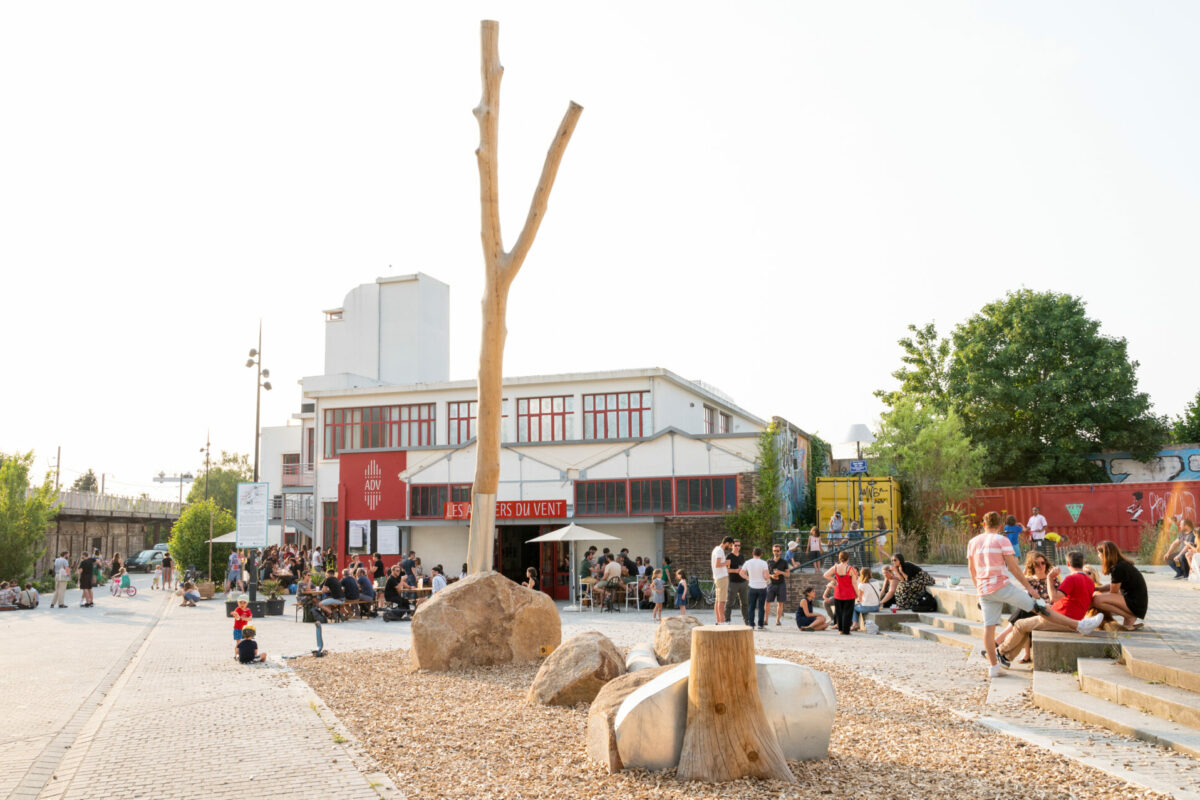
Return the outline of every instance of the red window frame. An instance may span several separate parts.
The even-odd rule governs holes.
[[[704,434],[712,434],[716,432],[716,408],[704,404],[703,409]]]
[[[737,510],[737,496],[736,475],[725,476],[693,476],[679,477],[675,479],[675,515],[726,514]]]
[[[322,527],[322,547],[327,548],[334,547],[337,540],[338,510],[338,504],[335,500],[334,502],[322,502],[322,509],[323,520]]]
[[[477,417],[477,400],[451,401],[447,403],[447,442],[451,445],[457,445],[465,443],[475,436],[475,424]]]
[[[427,518],[442,518],[444,514],[444,508],[449,496],[449,490],[447,484],[410,484],[409,517],[414,519]]]
[[[341,451],[374,448],[405,448],[435,445],[436,403],[420,403],[415,404],[324,409],[324,458],[337,458]]]
[[[626,480],[598,480],[596,481],[576,481],[574,490],[575,502],[575,516],[628,516],[628,488]]]
[[[732,429],[732,417],[730,414],[723,412],[718,412],[718,433],[725,434],[730,433]]]
[[[646,478],[629,480],[628,502],[631,516],[673,515],[674,511],[674,484],[671,478]],[[654,500],[656,492],[659,498],[656,505]]]
[[[583,436],[585,440],[623,438],[642,438],[648,435],[650,404],[650,391],[629,391],[591,394],[583,395]]]
[[[549,441],[563,441],[569,439],[572,432],[570,423],[573,415],[573,395],[552,396],[517,398],[517,441],[521,443]]]

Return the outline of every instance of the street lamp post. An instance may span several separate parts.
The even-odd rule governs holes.
[[[270,392],[271,386],[269,379],[269,370],[262,368],[262,325],[260,319],[257,348],[251,348],[245,365],[249,368],[253,367],[257,369],[256,386],[256,406],[255,429],[253,460],[253,481],[258,483],[259,473],[259,445],[261,430],[260,426],[261,412],[261,393],[264,389]],[[250,600],[253,604],[256,600],[257,580],[256,549],[251,547],[248,554],[249,590]]]
[[[209,486],[208,486],[210,467],[210,434],[206,434],[206,445],[199,450],[205,454],[205,477],[204,481],[205,491],[205,502],[208,503],[209,497]],[[209,505],[209,542],[208,565],[208,579],[213,582],[213,568],[212,564],[213,556],[213,529],[214,525],[213,516],[213,509]]]

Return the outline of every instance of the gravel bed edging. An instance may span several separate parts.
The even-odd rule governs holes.
[[[944,702],[880,683],[874,676],[797,651],[759,650],[829,672],[838,689],[839,710],[829,759],[790,764],[799,784],[743,780],[714,785],[675,782],[672,770],[657,774],[635,769],[612,775],[587,761],[584,748],[587,706],[543,707],[524,702],[524,695],[538,665],[511,665],[449,673],[408,673],[403,685],[379,682],[378,675],[400,672],[405,651],[334,654],[324,659],[297,659],[295,670],[327,702],[330,709],[359,732],[358,741],[415,798],[559,798],[602,797],[764,800],[821,795],[888,797],[941,796],[981,799],[1012,795],[1014,780],[1021,784],[1021,795],[1032,798],[1129,798],[1129,782],[983,725],[978,715],[948,708]],[[1018,776],[1023,774],[1042,778],[1025,784]]]

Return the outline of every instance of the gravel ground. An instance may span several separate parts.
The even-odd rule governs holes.
[[[656,774],[633,769],[613,776],[587,760],[584,747],[587,707],[561,708],[529,704],[524,698],[538,665],[490,667],[451,673],[408,673],[404,669],[407,651],[359,652],[297,659],[292,664],[411,800],[529,798],[588,800],[592,798],[746,798],[758,800],[820,796],[887,798],[1096,798],[1164,797],[1131,788],[1113,777],[970,723],[939,707],[891,689],[853,670],[801,653],[766,649],[761,652],[827,671],[834,681],[839,706],[828,760],[791,763],[797,784],[746,780],[716,785],[675,781],[673,770]],[[959,697],[967,705],[981,705],[987,689],[981,684],[978,697]],[[380,681],[378,676],[391,674],[395,680]]]

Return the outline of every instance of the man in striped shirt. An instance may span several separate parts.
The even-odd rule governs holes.
[[[1027,612],[1032,611],[1051,618],[1082,633],[1090,632],[1081,624],[1047,608],[1044,601],[1035,604],[1036,592],[1029,583],[1017,561],[1012,546],[1007,537],[1001,534],[1001,518],[997,512],[988,512],[984,518],[984,531],[971,539],[968,545],[967,552],[970,575],[978,593],[985,626],[983,655],[990,661],[989,676],[994,678],[1000,674],[1001,665],[1008,667],[1008,659],[1002,656],[998,659],[995,644],[995,629],[1001,620],[1005,603]],[[1022,588],[1010,582],[1010,574]]]

